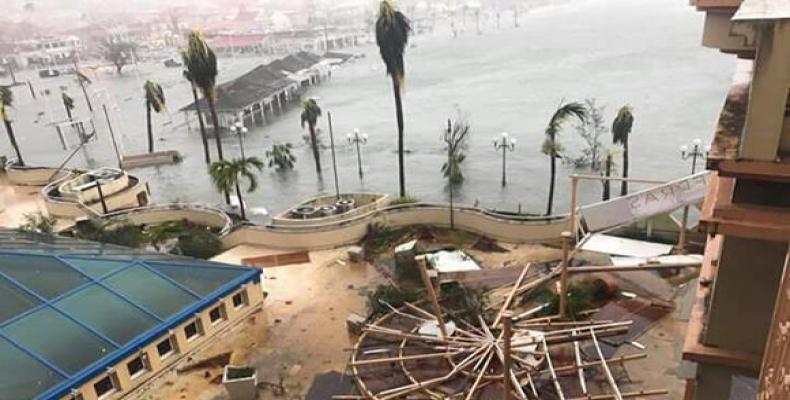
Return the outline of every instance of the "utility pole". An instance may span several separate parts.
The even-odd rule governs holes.
[[[335,145],[334,141],[333,132],[332,117],[331,112],[327,112],[328,125],[329,129],[330,141],[333,166],[334,181],[335,185],[336,197],[339,201],[340,195],[339,182],[336,161]]]

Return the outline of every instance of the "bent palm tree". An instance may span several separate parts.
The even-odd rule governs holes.
[[[222,148],[219,123],[215,105],[215,85],[218,72],[217,67],[217,60],[215,54],[204,40],[201,34],[194,30],[188,37],[188,44],[186,49],[182,50],[182,58],[190,80],[201,92],[208,105],[214,127],[218,158],[224,160]]]
[[[303,102],[303,110],[301,114],[301,125],[303,129],[307,124],[310,134],[310,142],[312,149],[316,167],[316,171],[320,174],[322,169],[320,161],[320,157],[315,127],[318,119],[322,115],[322,111],[316,100],[311,98]]]
[[[582,103],[576,102],[565,104],[561,104],[551,118],[545,132],[546,137],[542,147],[542,152],[550,157],[550,183],[547,210],[546,215],[551,215],[553,211],[553,207],[556,177],[556,161],[561,155],[563,148],[557,139],[564,123],[574,117],[585,123],[587,116],[587,112],[585,107]]]
[[[67,117],[70,122],[73,118],[72,113],[72,111],[75,107],[73,98],[70,97],[67,93],[63,92],[62,95],[62,100],[67,116]]]
[[[246,219],[246,214],[244,202],[242,197],[241,188],[242,179],[246,179],[249,184],[247,189],[247,193],[251,193],[257,189],[258,183],[254,170],[262,171],[265,163],[256,157],[250,157],[241,159],[227,160],[222,160],[212,163],[209,167],[209,173],[213,184],[218,191],[227,193],[235,189],[239,204],[242,219]]]
[[[622,174],[623,178],[628,178],[629,174],[629,138],[632,131],[634,120],[632,109],[629,105],[624,105],[619,111],[613,123],[612,132],[614,143],[622,145],[623,151]],[[621,196],[627,195],[628,191],[628,182],[624,180],[621,185]]]
[[[205,160],[207,164],[211,163],[210,153],[207,135],[202,113],[200,109],[199,96],[198,98],[197,88],[195,84],[191,74],[188,70],[184,70],[183,73],[184,78],[190,82],[191,89],[194,101],[196,111],[204,150]]]
[[[144,85],[146,109],[148,142],[148,149],[149,153],[154,153],[154,142],[152,125],[151,114],[152,109],[157,113],[162,112],[165,108],[165,99],[163,89],[158,83],[148,80]]]
[[[404,156],[404,130],[403,109],[401,95],[402,84],[405,78],[404,51],[408,43],[409,36],[412,30],[409,19],[394,7],[390,0],[384,0],[380,3],[379,16],[376,23],[376,39],[382,59],[387,68],[387,73],[392,79],[396,110],[396,115],[398,127],[398,150],[400,193],[401,198],[406,196]]]
[[[13,106],[13,94],[8,87],[2,86],[0,89],[0,118],[2,118],[9,140],[17,156],[17,165],[21,166],[25,166],[13,129],[12,122],[7,112],[7,108]]]

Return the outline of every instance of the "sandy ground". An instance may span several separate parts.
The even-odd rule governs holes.
[[[311,263],[263,269],[264,289],[268,294],[263,311],[253,315],[239,326],[221,337],[213,339],[211,344],[197,353],[193,358],[200,359],[230,350],[235,351],[234,359],[241,363],[249,363],[257,367],[259,381],[277,383],[282,379],[288,391],[288,397],[275,397],[270,390],[262,390],[258,399],[302,399],[308,390],[314,375],[332,371],[344,371],[349,355],[345,350],[355,343],[347,332],[345,321],[350,312],[366,315],[366,294],[384,279],[368,264],[342,265],[335,260],[345,259],[346,249],[310,252]],[[178,375],[172,371],[160,376],[130,397],[136,399],[226,399],[227,395],[221,386],[208,382],[220,373],[219,369],[207,372],[201,371]],[[270,255],[278,252],[259,247],[240,246],[216,258],[219,262],[239,263],[245,257]]]
[[[38,212],[44,212],[45,208],[44,202],[39,195],[41,187],[33,187],[13,186],[8,183],[5,174],[0,174],[0,205],[3,209],[0,213],[0,226],[8,228],[15,228],[25,223],[25,214],[34,214]]]

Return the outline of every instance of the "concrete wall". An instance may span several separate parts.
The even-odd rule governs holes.
[[[112,220],[122,221],[135,225],[143,225],[160,224],[165,222],[186,220],[197,225],[203,225],[220,230],[220,235],[224,235],[230,232],[233,222],[229,216],[221,210],[201,205],[183,204],[170,204],[132,209],[111,214],[107,217]]]
[[[724,238],[710,306],[707,326],[703,339],[705,345],[743,351],[762,356],[772,318],[778,290],[781,280],[787,253],[787,243],[748,239],[729,236]]]
[[[418,225],[427,225],[441,227],[449,227],[449,208],[441,206],[418,204],[414,205],[392,207],[375,211],[349,220],[336,222],[330,224],[293,227],[241,227],[226,237],[223,242],[228,248],[243,244],[260,245],[276,248],[294,250],[331,248],[356,243],[364,237],[369,224],[376,223],[395,228]],[[519,243],[554,241],[560,238],[561,232],[568,229],[568,222],[567,218],[530,220],[509,220],[488,215],[478,209],[462,208],[455,211],[455,226],[459,229],[487,236],[494,239],[508,242]]]
[[[314,207],[321,207],[329,205],[334,205],[336,201],[336,196],[325,196],[309,200],[278,215],[272,218],[271,224],[277,226],[300,226],[321,225],[349,219],[372,212],[372,211],[386,207],[389,202],[389,196],[385,194],[377,194],[356,193],[340,195],[342,199],[353,198],[356,203],[355,208],[345,213],[326,217],[303,220],[290,218],[289,215],[291,209],[307,206]]]
[[[110,375],[114,383],[115,391],[100,398],[104,400],[110,400],[119,399],[155,376],[200,347],[216,334],[230,328],[263,304],[263,292],[260,283],[249,283],[202,310],[193,318],[188,319],[161,336],[153,340],[136,352],[114,366],[105,373],[98,375],[77,390],[84,400],[99,400],[93,385]],[[164,358],[160,357],[157,350],[157,344],[169,337],[173,341],[174,353]],[[142,355],[145,367],[143,372],[135,376],[129,376],[127,364]],[[183,329],[194,321],[198,321],[200,334],[191,340],[187,340]],[[222,307],[224,320],[212,324],[208,313],[216,307]],[[232,298],[238,293],[243,293],[247,300],[245,306],[237,308],[233,307]],[[63,398],[63,400],[70,400],[74,398],[70,395]]]
[[[59,172],[54,168],[44,167],[22,167],[8,166],[6,169],[6,175],[10,184],[22,186],[44,186],[48,184],[52,181],[58,180],[70,176],[71,172],[67,170],[63,170]]]

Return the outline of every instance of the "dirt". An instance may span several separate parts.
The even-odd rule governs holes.
[[[281,378],[287,390],[286,397],[275,397],[270,389],[262,390],[258,399],[302,399],[308,390],[314,376],[331,371],[344,371],[349,355],[345,350],[353,346],[354,340],[347,332],[345,321],[350,313],[366,314],[366,293],[382,282],[383,278],[368,264],[337,263],[337,259],[346,260],[346,249],[310,252],[311,263],[263,269],[263,287],[268,294],[263,311],[252,316],[233,331],[214,339],[212,343],[193,357],[199,359],[233,349],[232,363],[251,364],[258,369],[258,381],[279,384]],[[135,399],[226,399],[227,395],[221,386],[210,382],[215,377],[221,374],[221,370],[215,368],[207,377],[204,371],[196,371],[181,375],[171,371],[157,378],[129,397]],[[216,261],[239,263],[241,258],[270,255],[278,252],[258,247],[240,246],[216,258]]]

